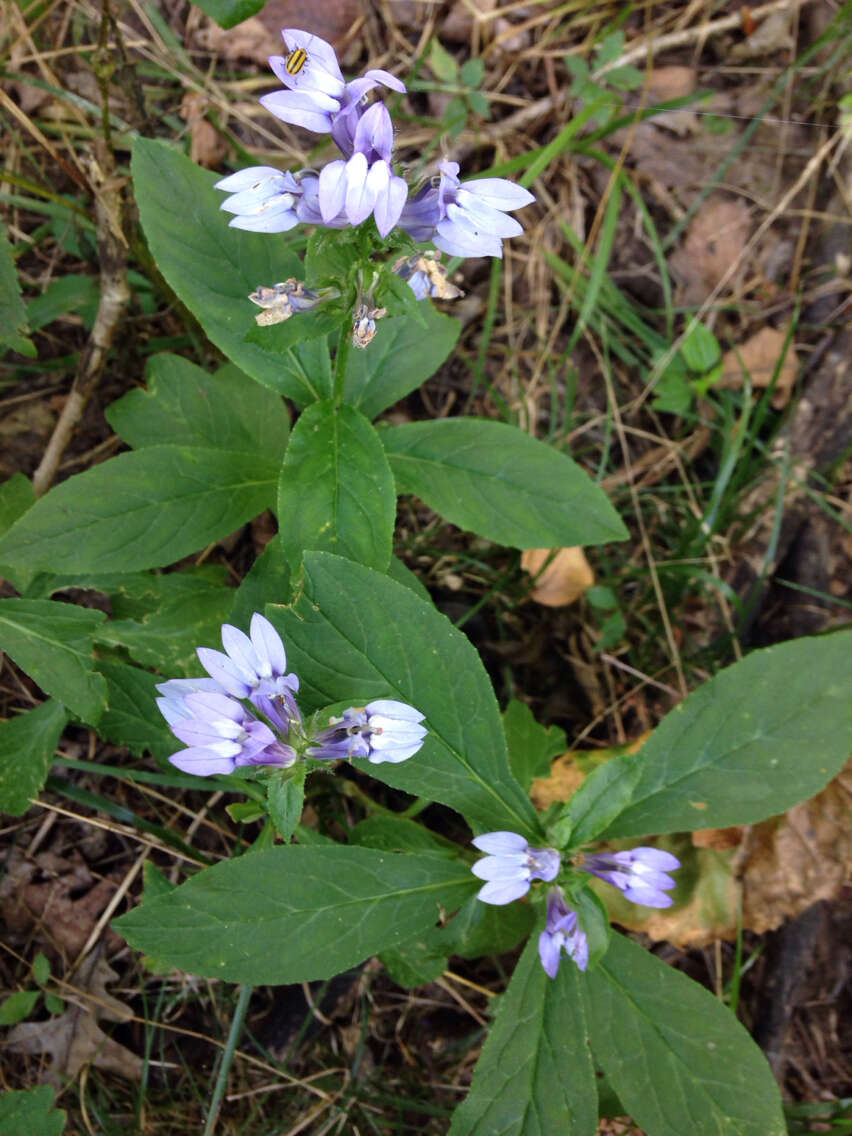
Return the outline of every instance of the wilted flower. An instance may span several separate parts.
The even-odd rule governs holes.
[[[380,84],[403,94],[406,86],[393,75],[381,69],[368,70],[362,78],[345,83],[333,47],[320,37],[299,29],[282,29],[282,35],[289,52],[288,56],[271,56],[268,62],[276,76],[288,90],[275,92],[261,97],[260,103],[279,119],[318,133],[331,133],[344,155],[350,158],[359,119],[365,112],[365,95]]]
[[[584,856],[577,866],[621,890],[627,899],[637,904],[658,908],[670,907],[675,901],[665,892],[676,886],[676,882],[666,873],[682,867],[679,860],[668,852],[650,847],[639,847],[628,851],[597,853]]]
[[[157,687],[164,696],[157,701],[174,734],[188,747],[170,756],[169,761],[183,771],[203,776],[230,773],[238,766],[253,765],[275,765],[283,768],[294,763],[297,755],[293,748],[279,742],[271,729],[238,701],[227,694],[206,689],[191,689],[190,684],[207,684],[213,680],[172,680]],[[180,693],[176,685],[183,682],[185,693]]]
[[[496,905],[505,905],[525,895],[533,879],[540,879],[550,882],[559,874],[561,860],[560,854],[553,848],[538,849],[530,846],[523,836],[511,832],[500,831],[480,835],[473,840],[474,847],[489,854],[474,864],[472,870],[476,876],[487,881],[476,895],[481,901]]]
[[[367,304],[361,303],[356,310],[353,323],[352,340],[353,345],[362,349],[367,347],[377,333],[376,320],[384,317],[388,313],[386,308],[369,308]]]
[[[268,718],[286,731],[290,720],[301,722],[301,717],[293,695],[299,690],[299,678],[294,674],[286,674],[286,654],[280,637],[271,623],[262,614],[256,613],[251,618],[250,637],[228,623],[222,626],[222,641],[226,654],[210,648],[197,648],[197,654],[205,670],[226,692],[239,699],[248,699]]]
[[[563,949],[582,972],[587,968],[589,954],[587,937],[579,926],[577,912],[567,906],[561,889],[557,887],[550,890],[548,897],[546,926],[539,939],[539,952],[543,968],[551,979],[556,978]]]
[[[411,706],[395,700],[382,699],[371,702],[364,707],[347,709],[340,718],[333,719],[330,727],[316,734],[307,752],[309,756],[321,760],[334,760],[366,757],[373,764],[385,762],[398,763],[409,758],[419,750],[428,731],[421,725],[424,715]]]
[[[426,252],[402,258],[393,264],[393,271],[409,284],[418,301],[428,297],[451,300],[463,296],[463,291],[447,280],[447,270],[438,260],[440,253],[430,253]]]
[[[255,317],[258,326],[268,326],[286,321],[294,314],[314,308],[325,299],[329,298],[329,292],[323,293],[307,288],[293,277],[270,287],[260,285],[248,298],[264,310]]]
[[[463,257],[478,256],[502,256],[502,239],[518,235],[523,231],[521,224],[506,214],[532,203],[535,199],[531,193],[506,179],[496,178],[473,179],[461,183],[458,178],[459,163],[446,161],[439,164],[440,181],[437,187],[428,186],[421,190],[402,212],[400,224],[417,241],[431,240],[436,246],[451,255]]]

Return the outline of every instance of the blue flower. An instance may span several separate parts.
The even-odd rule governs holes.
[[[670,853],[651,847],[639,847],[632,850],[612,853],[598,853],[584,856],[577,866],[621,890],[627,899],[637,904],[658,908],[670,907],[674,901],[666,892],[677,884],[667,873],[681,867],[680,861]]]
[[[164,696],[157,701],[175,736],[188,747],[170,756],[169,761],[181,770],[202,776],[231,773],[237,766],[254,765],[273,765],[284,767],[294,764],[297,754],[290,746],[280,743],[271,729],[238,701],[224,693],[198,688],[199,683],[207,684],[209,680],[172,680],[157,687]],[[184,694],[178,688],[179,683],[183,684]]]
[[[424,715],[411,706],[395,700],[375,700],[364,707],[347,709],[340,718],[332,719],[332,725],[316,734],[307,752],[309,756],[321,760],[335,760],[365,757],[373,764],[385,762],[396,763],[406,760],[419,750],[428,731],[421,725]]]
[[[487,881],[477,894],[478,899],[494,905],[505,905],[525,895],[534,879],[541,879],[549,882],[555,879],[560,870],[561,858],[559,853],[551,848],[542,849],[531,847],[521,835],[511,832],[499,831],[480,835],[473,840],[474,847],[489,854],[474,864],[472,870],[477,877]]]
[[[407,182],[393,173],[391,162],[393,128],[389,113],[383,103],[374,103],[359,120],[354,134],[352,155],[346,160],[339,159],[327,164],[319,173],[319,204],[323,222],[327,224],[343,212],[352,225],[359,225],[373,212],[379,233],[385,237],[398,222],[408,195]]]
[[[401,213],[400,224],[417,241],[431,240],[438,248],[453,256],[502,256],[502,239],[523,233],[521,225],[506,213],[530,204],[536,199],[528,191],[505,179],[497,178],[474,179],[461,183],[458,178],[459,165],[455,162],[443,162],[439,165],[440,181],[437,187],[429,186],[420,191]]]
[[[367,71],[364,77],[345,83],[333,47],[320,37],[299,29],[283,29],[282,35],[290,52],[289,56],[271,56],[268,62],[276,76],[288,89],[261,96],[260,103],[280,120],[319,133],[331,133],[346,158],[351,156],[358,120],[364,112],[366,93],[380,85],[404,94],[406,86],[393,75],[381,69]],[[304,52],[304,59],[296,71],[291,67],[295,52]]]
[[[229,694],[238,699],[248,699],[278,728],[286,733],[289,729],[291,721],[301,723],[301,716],[294,697],[299,688],[299,678],[294,674],[286,674],[286,653],[280,637],[271,623],[262,614],[256,613],[251,618],[250,637],[228,623],[222,626],[222,642],[226,653],[207,648],[197,648],[197,654],[205,670]]]
[[[539,939],[539,953],[544,970],[552,980],[556,977],[563,949],[582,972],[587,969],[589,953],[587,937],[579,926],[577,912],[567,906],[561,889],[557,887],[550,890],[548,897],[546,926]]]
[[[230,194],[221,205],[220,209],[234,214],[229,223],[230,227],[253,231],[271,233],[287,231],[299,223],[300,218],[296,209],[303,192],[301,185],[289,171],[282,172],[272,167],[259,166],[243,169],[218,181],[214,187]]]

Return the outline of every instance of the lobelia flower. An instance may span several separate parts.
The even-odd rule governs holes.
[[[272,730],[238,701],[220,690],[212,690],[210,685],[219,686],[211,680],[172,680],[156,687],[163,696],[156,701],[176,737],[189,747],[170,755],[169,761],[183,771],[203,776],[230,773],[238,766],[253,765],[272,765],[287,767],[295,762],[297,755],[293,748],[278,741]]]
[[[417,241],[431,240],[438,248],[451,255],[463,257],[478,256],[502,257],[502,239],[523,233],[522,225],[506,213],[535,202],[534,195],[504,178],[485,178],[459,182],[459,165],[455,162],[444,161],[439,164],[440,180],[438,186],[426,186],[404,207],[399,224]]]
[[[474,847],[489,854],[474,864],[471,870],[479,878],[487,881],[477,894],[478,899],[494,905],[505,905],[525,895],[534,879],[541,879],[549,882],[555,879],[560,870],[561,858],[558,852],[551,848],[542,849],[531,847],[523,837],[513,832],[499,831],[480,835],[473,840]]]
[[[376,320],[384,317],[388,313],[386,308],[370,308],[367,304],[361,303],[357,308],[354,315],[352,335],[352,344],[361,349],[365,349],[375,336],[377,328]]]
[[[670,907],[675,901],[665,892],[676,886],[676,882],[666,873],[682,867],[678,859],[670,853],[651,847],[640,847],[627,851],[584,855],[577,867],[620,889],[627,899],[637,904],[658,908]]]
[[[203,667],[225,692],[238,699],[248,699],[271,721],[286,734],[291,721],[301,724],[301,716],[294,697],[299,688],[299,678],[294,674],[286,674],[286,653],[279,635],[271,623],[262,614],[254,613],[250,625],[250,636],[229,624],[222,625],[222,642],[226,653],[208,648],[197,648],[197,655]]]
[[[404,179],[393,173],[391,163],[393,128],[389,112],[383,103],[375,103],[366,110],[358,121],[354,133],[352,154],[347,160],[339,159],[326,165],[319,174],[319,204],[323,222],[327,224],[344,211],[351,225],[359,225],[373,212],[379,233],[385,237],[398,222],[408,195],[408,186]]]
[[[363,113],[367,93],[380,85],[404,94],[406,86],[393,75],[381,69],[368,70],[362,78],[345,83],[333,47],[320,37],[299,29],[283,29],[282,34],[290,55],[269,57],[270,68],[287,89],[262,96],[260,102],[264,107],[281,120],[318,133],[330,133],[347,159],[352,154],[358,121]],[[296,57],[301,65],[293,69]]]
[[[587,937],[579,926],[577,913],[566,904],[561,888],[555,887],[548,894],[546,926],[539,939],[539,953],[544,970],[552,980],[556,977],[563,949],[581,971],[586,971],[589,954]]]
[[[258,326],[268,326],[285,321],[296,313],[312,309],[336,293],[329,290],[317,291],[307,288],[293,277],[270,287],[260,285],[248,298],[263,310],[254,317]]]
[[[340,718],[332,719],[332,725],[317,734],[307,752],[309,756],[321,760],[334,760],[365,757],[373,764],[386,762],[397,763],[406,760],[419,750],[428,731],[421,724],[425,716],[410,705],[394,700],[382,699],[371,702],[364,707],[347,709]]]
[[[299,181],[288,171],[282,172],[272,167],[260,166],[246,168],[219,180],[213,187],[230,194],[219,208],[234,215],[229,222],[230,227],[259,232],[272,233],[288,231],[298,224],[300,219],[296,209],[304,191]]]

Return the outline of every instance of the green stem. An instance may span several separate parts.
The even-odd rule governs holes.
[[[253,990],[253,986],[245,985],[241,987],[229,1033],[222,1055],[202,1136],[212,1136],[216,1123],[221,1102],[224,1095],[228,1077]]]
[[[341,327],[335,358],[335,363],[333,393],[334,408],[339,408],[343,403],[346,368],[351,344],[351,329],[348,324]]]

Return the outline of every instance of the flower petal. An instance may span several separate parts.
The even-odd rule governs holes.
[[[495,905],[502,906],[522,897],[529,889],[529,881],[525,880],[501,881],[489,881],[478,891],[477,896],[481,901]]]
[[[529,847],[527,840],[519,834],[507,831],[498,831],[482,834],[473,839],[472,843],[478,849],[484,852],[495,855],[518,853],[526,853]]]

